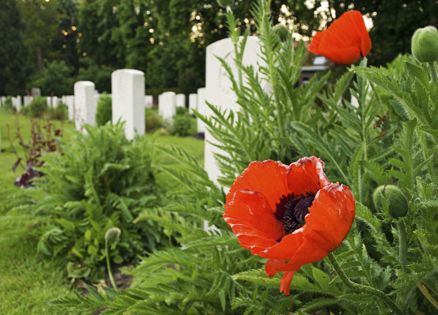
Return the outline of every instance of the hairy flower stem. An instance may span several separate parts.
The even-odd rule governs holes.
[[[112,270],[111,272],[110,258],[108,246],[108,242],[109,241],[105,240],[105,248],[106,262],[108,274],[112,286],[117,292],[117,286],[113,277]]]
[[[417,283],[417,287],[426,299],[433,305],[436,310],[438,310],[438,302],[431,294],[428,289],[425,285],[421,283]]]
[[[438,77],[434,62],[429,62],[429,67],[431,72],[432,82],[438,82]]]
[[[403,271],[406,269],[407,261],[407,237],[406,226],[402,218],[400,218],[397,223],[399,232],[399,260]]]
[[[367,111],[367,107],[368,81],[364,78],[359,76],[357,79],[358,83],[359,97],[360,116],[361,124],[361,130],[362,150],[363,148],[362,157],[362,161],[367,161],[368,157],[368,143],[367,139],[368,135],[367,128],[367,119],[366,115]],[[365,171],[363,166],[360,166],[358,172],[358,197],[360,202],[363,202],[364,196],[365,175]],[[367,66],[367,58],[364,56],[359,65],[359,67],[366,68]]]
[[[403,313],[397,305],[383,292],[375,288],[365,285],[359,284],[350,280],[342,268],[339,264],[334,254],[329,252],[328,258],[333,268],[337,273],[343,282],[350,288],[354,291],[359,292],[357,293],[363,292],[375,296],[379,298],[388,306],[392,309],[394,313],[399,315],[403,315]]]

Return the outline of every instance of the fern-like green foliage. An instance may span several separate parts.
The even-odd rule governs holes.
[[[137,223],[133,221],[142,210],[154,208],[160,201],[160,193],[151,170],[151,146],[147,141],[140,138],[131,143],[125,138],[122,125],[108,125],[98,128],[88,128],[85,134],[76,133],[69,142],[63,145],[62,154],[53,154],[45,156],[45,166],[40,170],[46,175],[38,182],[38,187],[45,192],[45,198],[38,203],[36,214],[46,219],[45,228],[38,245],[38,250],[46,255],[66,255],[69,277],[89,277],[94,279],[100,277],[105,257],[104,248],[104,234],[110,227],[117,227],[122,230],[121,241],[111,253],[111,260],[118,264],[135,262],[138,256],[153,250],[162,241],[160,229],[154,224],[147,220]]]
[[[431,81],[427,68],[408,57],[402,57],[386,68],[368,68],[365,61],[350,69],[333,84],[327,82],[329,74],[314,77],[308,84],[302,85],[298,83],[304,46],[293,47],[292,41],[280,42],[272,29],[269,13],[270,1],[260,0],[254,12],[263,60],[258,69],[244,66],[242,62],[245,40],[241,40],[234,17],[228,12],[228,23],[235,46],[235,62],[239,70],[236,76],[224,60],[222,64],[230,76],[240,109],[238,113],[224,111],[210,103],[212,117],[197,116],[205,121],[210,131],[226,154],[217,157],[222,173],[221,183],[229,185],[252,160],[276,159],[288,163],[304,155],[317,155],[326,161],[326,172],[333,181],[338,180],[351,186],[357,201],[356,219],[346,240],[335,252],[339,264],[351,281],[363,286],[374,287],[392,300],[400,314],[434,314],[438,307],[438,240],[437,131],[438,85]],[[158,251],[148,257],[133,271],[134,281],[131,288],[118,294],[104,292],[87,298],[80,296],[63,304],[87,312],[99,310],[107,314],[390,314],[390,310],[383,300],[362,290],[356,289],[339,277],[332,265],[325,261],[302,267],[295,275],[292,284],[292,297],[286,297],[279,293],[279,278],[267,278],[262,269],[263,260],[242,249],[221,218],[225,196],[221,190],[211,183],[202,167],[182,150],[170,147],[160,147],[161,151],[182,162],[180,167],[166,170],[181,184],[179,190],[168,195],[166,204],[152,211],[144,211],[135,221],[151,220],[162,226],[169,235],[173,235],[181,245]],[[410,202],[407,217],[395,219],[382,209],[376,208],[371,197],[375,187],[387,184],[397,185]],[[407,247],[407,253],[402,260],[401,242]],[[264,87],[267,81],[271,87],[268,91]]]
[[[106,94],[102,94],[99,98],[97,105],[96,114],[96,123],[98,126],[102,126],[109,122],[111,122],[112,118],[112,100],[111,95]]]

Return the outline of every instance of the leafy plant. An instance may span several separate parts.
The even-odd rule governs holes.
[[[48,108],[47,101],[45,97],[37,96],[32,99],[32,100],[30,104],[22,109],[22,113],[33,118],[42,118],[48,110]]]
[[[45,95],[64,95],[68,94],[71,90],[74,80],[72,77],[73,69],[66,62],[62,61],[52,61],[50,62],[46,62],[43,69],[42,69],[37,73],[35,73],[31,81],[30,85],[34,87],[39,87]]]
[[[195,122],[194,120],[188,112],[188,110],[184,108],[177,108],[176,114],[173,117],[171,125],[169,126],[169,130],[172,135],[183,136],[187,136],[195,134],[196,130],[194,129],[195,127]]]
[[[10,143],[13,150],[16,155],[16,160],[11,168],[15,173],[19,167],[25,171],[15,181],[15,185],[19,187],[26,188],[33,186],[35,179],[44,175],[45,174],[37,169],[44,165],[43,156],[48,153],[58,151],[60,150],[59,141],[62,136],[62,132],[61,129],[57,128],[49,121],[42,123],[35,121],[31,121],[30,140],[27,144],[22,135],[20,126],[17,119],[16,132],[16,138],[21,149],[16,148],[10,134],[9,128],[8,130]]]
[[[156,109],[151,109],[147,108],[146,110],[145,108],[145,117],[146,131],[148,132],[152,132],[161,128],[164,126],[163,120]]]
[[[68,118],[68,109],[67,105],[61,103],[56,107],[54,107],[48,108],[47,113],[48,118],[54,120],[67,120]]]
[[[106,124],[107,123],[112,121],[112,99],[110,95],[106,94],[102,94],[99,98],[97,105],[96,116],[96,123],[98,126],[102,126]]]
[[[103,276],[105,260],[107,256],[105,252],[105,232],[116,225],[121,231],[120,242],[116,248],[110,248],[111,261],[119,265],[135,263],[140,255],[144,255],[159,246],[163,236],[157,225],[149,221],[135,223],[135,219],[142,210],[154,208],[160,201],[160,192],[155,183],[151,168],[151,147],[143,138],[130,143],[124,136],[123,125],[108,125],[98,128],[88,128],[86,134],[76,133],[69,143],[65,144],[63,154],[53,154],[44,158],[45,164],[41,170],[46,175],[37,185],[45,192],[46,198],[38,202],[37,215],[46,217],[47,223],[38,245],[38,250],[48,256],[65,256],[69,277],[96,279]]]

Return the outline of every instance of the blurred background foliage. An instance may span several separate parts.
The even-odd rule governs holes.
[[[25,94],[31,87],[39,86],[46,95],[61,95],[66,93],[74,80],[93,80],[99,92],[110,92],[110,72],[118,68],[135,68],[146,72],[147,89],[174,88],[183,93],[189,93],[204,85],[205,57],[205,46],[227,36],[224,10],[211,0],[1,0],[0,7],[0,95]],[[438,6],[436,0],[371,0],[367,1],[355,0],[345,1],[323,0],[273,0],[272,7],[274,23],[286,23],[294,31],[294,39],[309,38],[314,30],[319,30],[336,17],[350,9],[357,9],[374,21],[371,31],[374,46],[370,58],[371,65],[384,65],[399,54],[407,52],[412,34],[417,27],[437,24]],[[255,1],[247,0],[235,0],[233,11],[239,21],[240,28],[255,30],[251,8]],[[58,84],[51,84],[54,79]]]

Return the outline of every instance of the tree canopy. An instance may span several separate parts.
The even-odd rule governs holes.
[[[119,68],[135,68],[145,72],[147,89],[155,91],[171,88],[187,93],[194,91],[204,84],[205,58],[205,49],[208,44],[227,36],[224,10],[214,0],[2,0],[0,6],[0,35],[2,42],[0,49],[0,94],[13,94],[24,93],[34,85],[46,83],[41,86],[45,94],[63,94],[66,86],[76,79],[94,80],[99,91],[110,91],[110,71]],[[321,30],[337,16],[353,8],[359,10],[373,20],[371,32],[373,47],[369,62],[376,65],[386,64],[399,54],[409,51],[410,37],[416,28],[431,24],[437,25],[438,7],[435,0],[393,0],[345,1],[323,0],[271,0],[275,22],[285,23],[292,29],[297,40],[310,38],[315,30]],[[256,0],[235,0],[233,10],[239,19],[241,28],[255,31],[252,16],[252,8]],[[58,80],[43,77],[54,73],[69,74],[64,83],[49,87],[48,83]]]

